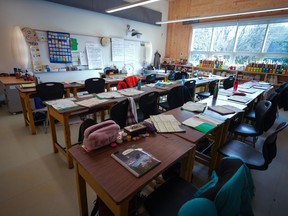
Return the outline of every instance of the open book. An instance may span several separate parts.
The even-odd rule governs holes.
[[[190,101],[188,103],[187,101],[184,105],[183,103],[182,109],[185,110],[195,112],[203,112],[205,109],[207,105],[207,103],[197,103]]]
[[[219,120],[205,114],[197,114],[199,115],[194,115],[194,116],[182,122],[182,124],[193,128],[204,133],[206,133],[213,129],[218,125],[224,122],[220,120]]]
[[[150,118],[158,133],[170,133],[181,132],[185,132],[185,130],[180,127],[181,123],[172,115],[169,115],[162,114],[158,115],[151,115]]]
[[[137,177],[139,177],[147,172],[162,162],[150,154],[146,152],[141,148],[128,148],[123,150],[115,152],[116,153],[111,154],[112,157],[123,166],[127,169],[133,174]]]

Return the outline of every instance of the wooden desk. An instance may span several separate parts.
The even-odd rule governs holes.
[[[19,86],[15,87],[18,91],[20,98],[24,120],[26,126],[30,126],[31,133],[34,135],[36,134],[36,130],[34,121],[33,116],[33,112],[31,107],[30,100],[32,98],[37,97],[37,93],[36,88],[22,88]],[[75,97],[77,94],[77,88],[78,88],[82,85],[80,84],[65,84],[64,86],[66,93],[66,97],[70,97],[70,92],[72,91]]]
[[[216,167],[219,155],[218,154],[217,149],[221,146],[224,141],[224,136],[226,139],[226,134],[228,129],[229,123],[229,119],[233,117],[234,114],[226,115],[224,116],[210,110],[206,109],[204,113],[211,116],[224,122],[220,125],[219,125],[214,129],[207,134],[201,132],[197,130],[184,125],[180,126],[187,131],[184,133],[174,133],[183,139],[196,144],[203,138],[208,135],[212,135],[214,140],[211,151],[211,155],[210,157],[206,155],[202,154],[196,152],[196,159],[203,164],[209,167],[208,173],[211,174]],[[192,117],[198,113],[196,113],[187,111],[180,108],[176,108],[166,112],[163,114],[172,114],[180,123],[187,119]]]
[[[102,148],[88,153],[80,146],[73,146],[69,151],[76,163],[76,173],[78,193],[78,199],[80,207],[80,216],[88,215],[86,187],[86,181],[101,199],[110,209],[116,216],[127,216],[129,202],[133,197],[139,191],[152,180],[177,161],[182,159],[181,176],[186,180],[191,181],[192,172],[194,157],[194,145],[172,134],[162,135],[158,135],[147,137],[137,141],[128,142],[116,148],[112,148],[108,146]],[[129,145],[136,145],[141,148],[150,153],[160,160],[161,160],[161,164],[160,164],[145,174],[141,177],[137,178],[111,157],[112,153]]]

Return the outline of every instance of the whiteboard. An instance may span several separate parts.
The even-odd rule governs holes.
[[[105,67],[116,66],[120,71],[124,65],[124,64],[128,64],[132,65],[134,72],[142,68],[147,56],[146,46],[147,42],[145,42],[120,38],[111,38],[110,43],[106,46],[102,46],[100,42],[101,37],[95,36],[91,36],[75,34],[70,33],[70,38],[73,38],[77,40],[77,50],[72,50],[72,64],[67,65],[62,63],[50,63],[49,58],[47,39],[47,32],[40,30],[36,30],[42,63],[44,65],[49,65],[52,71],[57,71],[57,68],[64,68],[71,65],[79,67],[77,68],[83,70],[89,69],[88,64],[86,45],[93,43],[97,48],[93,51],[97,51],[97,67],[92,66],[101,72]]]

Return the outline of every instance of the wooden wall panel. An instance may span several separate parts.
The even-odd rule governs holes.
[[[176,0],[169,0],[169,6],[168,19],[170,20],[177,19],[200,16],[204,16],[222,14],[241,12],[274,8],[288,7],[288,1],[286,0],[242,0]],[[190,36],[192,28],[191,25],[184,25],[181,23],[174,23],[172,24],[168,24],[167,29],[166,50],[165,57],[174,58],[181,58],[180,53],[182,52],[184,57],[189,55]],[[284,15],[288,16],[287,12],[278,12],[274,13],[268,13],[257,15],[236,17],[231,19],[251,18],[267,16]],[[224,19],[218,19],[214,21],[219,21]],[[204,20],[203,22],[208,22]]]

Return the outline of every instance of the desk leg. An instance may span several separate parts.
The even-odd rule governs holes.
[[[30,125],[28,123],[28,119],[26,106],[25,101],[25,95],[24,95],[19,92],[20,99],[22,110],[23,115],[24,119],[25,125],[26,126]]]
[[[215,136],[215,141],[213,145],[212,144],[211,153],[211,158],[209,166],[208,174],[211,175],[213,170],[216,168],[217,160],[219,155],[218,150],[218,149],[221,145],[222,137],[224,133],[225,123],[218,127],[214,133],[215,133],[214,138]]]
[[[30,97],[29,95],[25,95],[25,99],[23,100],[26,102],[24,102],[26,106],[26,110],[27,112],[26,117],[27,119],[27,114],[28,114],[30,129],[31,129],[31,133],[34,135],[36,134],[36,130],[33,116],[30,102]]]
[[[110,84],[111,83],[107,83],[104,85],[106,85],[106,89],[109,93],[111,87]]]
[[[64,125],[64,138],[66,146],[65,155],[67,160],[68,166],[68,168],[73,168],[73,160],[68,150],[70,149],[72,145],[71,144],[71,136],[69,122],[69,118],[66,114],[64,117],[63,127]]]
[[[192,178],[192,172],[194,164],[195,156],[195,148],[192,148],[184,158],[183,157],[180,173],[180,177],[181,177],[189,182],[191,182]]]
[[[48,107],[48,113],[50,128],[52,140],[53,148],[54,153],[58,153],[58,150],[56,145],[57,141],[57,136],[56,132],[55,119],[52,115],[51,117],[50,107]]]
[[[86,216],[90,215],[88,213],[87,194],[86,187],[86,183],[82,176],[80,175],[79,171],[78,164],[76,164],[76,170],[75,168],[76,174],[76,178],[78,197],[79,207],[80,215],[82,216]]]

